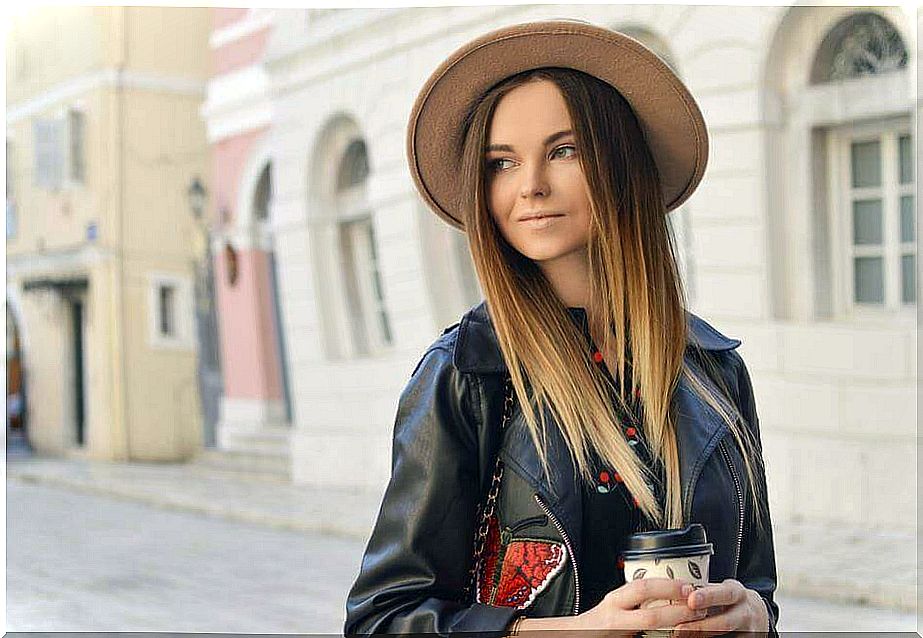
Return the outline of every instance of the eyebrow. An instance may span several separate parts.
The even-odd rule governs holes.
[[[563,130],[552,134],[545,139],[544,143],[546,146],[563,137],[574,134],[572,130]],[[491,144],[486,148],[486,152],[497,151],[513,152],[512,146],[505,144]]]

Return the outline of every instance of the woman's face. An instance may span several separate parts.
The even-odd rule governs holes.
[[[585,178],[578,158],[575,138],[564,98],[555,84],[547,80],[537,80],[516,87],[499,100],[489,125],[486,170],[488,207],[503,236],[511,246],[543,268],[564,263],[585,253],[589,230],[590,202]]]

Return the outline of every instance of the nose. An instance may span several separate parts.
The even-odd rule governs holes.
[[[533,167],[522,172],[523,176],[523,183],[521,184],[520,193],[522,198],[527,199],[531,197],[536,197],[547,196],[550,190],[550,186],[542,166],[538,165],[533,165]]]

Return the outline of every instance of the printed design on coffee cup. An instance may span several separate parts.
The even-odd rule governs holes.
[[[545,539],[513,537],[507,529],[501,534],[499,521],[495,513],[489,519],[487,536],[484,549],[484,557],[477,575],[476,592],[476,602],[493,606],[523,609],[529,606],[541,592],[545,590],[554,577],[562,571],[567,557],[567,550],[563,543]]]
[[[706,580],[707,568],[707,556],[689,558],[683,557],[624,561],[626,576],[629,581],[641,579],[645,577],[663,577],[673,579],[682,578],[701,583]]]
[[[702,574],[701,570],[697,564],[694,561],[690,560],[687,563],[687,567],[691,576],[696,579],[702,579]]]

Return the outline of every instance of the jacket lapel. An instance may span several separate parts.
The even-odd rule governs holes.
[[[547,409],[545,416],[550,481],[546,476],[521,411],[516,409],[505,433],[500,455],[505,464],[521,475],[546,502],[568,532],[576,554],[580,555],[582,508],[580,478],[563,438]],[[677,416],[677,432],[683,504],[688,517],[692,499],[691,491],[706,461],[728,428],[719,414],[697,396],[686,376],[682,375],[672,398],[673,407]],[[460,324],[454,352],[454,363],[460,371],[486,374],[505,374],[506,367],[486,309],[486,301],[465,314]],[[697,350],[733,350],[742,342],[724,336],[696,315],[687,312],[687,346],[684,358],[686,365],[701,373],[696,354]],[[570,308],[571,315],[589,341],[590,337],[584,308]]]

